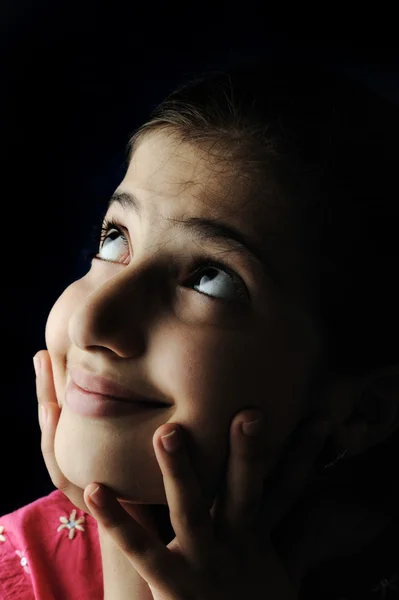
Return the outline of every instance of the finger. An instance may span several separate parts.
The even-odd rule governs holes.
[[[233,420],[230,432],[230,449],[225,486],[218,496],[213,509],[213,515],[218,535],[225,537],[236,542],[245,538],[252,533],[252,528],[259,511],[262,497],[263,483],[267,460],[266,456],[270,456],[270,449],[266,449],[264,418],[261,412],[257,410],[247,410],[242,412]],[[242,427],[245,422],[251,424],[251,433],[245,434]]]
[[[45,409],[49,403],[58,404],[53,383],[53,378],[51,360],[48,351],[40,351],[33,357],[36,379],[36,389],[39,406],[38,405],[39,422],[42,429],[44,422],[44,415],[48,413],[46,410],[41,411],[40,409],[41,405]],[[50,378],[49,380],[48,373],[50,370]]]
[[[54,439],[61,410],[59,408],[54,385],[51,361],[48,351],[41,351],[36,355],[40,360],[40,364],[37,371],[36,384],[36,389],[39,406],[39,418],[41,425],[42,432],[41,443],[41,449],[44,461],[52,482],[56,488],[65,493],[70,500],[77,506],[81,505],[82,490],[67,480],[59,468],[55,457],[54,448]],[[42,405],[46,410],[46,418],[45,423],[40,411]]]
[[[102,529],[114,542],[148,585],[160,592],[165,597],[177,597],[177,587],[179,583],[179,567],[176,558],[168,548],[152,533],[135,520],[120,504],[110,489],[103,485],[92,483],[84,489],[84,499],[92,515]]]
[[[180,547],[186,560],[197,565],[203,565],[212,560],[212,551],[215,545],[212,519],[197,476],[194,472],[189,458],[183,429],[175,424],[170,423],[159,428],[154,434],[153,443],[157,459],[162,472],[165,491],[170,513],[171,523]],[[179,446],[174,452],[168,452],[164,447],[162,441],[162,435],[167,442],[179,442]]]
[[[326,415],[311,418],[301,430],[293,443],[284,456],[277,468],[277,472],[273,477],[273,481],[266,482],[264,490],[265,497],[262,503],[262,513],[260,518],[262,533],[266,529],[270,533],[295,504],[313,472],[314,463],[328,436],[331,429],[331,423]]]
[[[35,358],[38,359],[36,371],[36,389],[39,406],[39,412],[42,429],[41,448],[44,460],[52,481],[56,488],[63,490],[67,483],[57,465],[54,453],[54,439],[60,411],[57,401],[54,387],[51,361],[47,351],[42,351],[37,354]],[[44,415],[41,409],[44,409],[46,417],[44,422]]]

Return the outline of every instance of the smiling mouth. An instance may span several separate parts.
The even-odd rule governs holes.
[[[157,410],[164,409],[171,406],[165,403],[155,402],[148,400],[139,400],[124,398],[118,398],[88,391],[80,388],[71,378],[66,388],[64,400],[66,405],[71,412],[78,414],[82,416],[98,418],[103,417],[114,417],[126,415],[144,415]]]
[[[134,403],[141,403],[161,407],[171,406],[171,404],[160,400],[155,397],[149,397],[136,391],[123,386],[117,381],[88,371],[82,368],[78,365],[73,365],[68,368],[70,377],[74,384],[83,392],[103,397],[105,401],[107,399],[114,401],[120,401]]]
[[[88,390],[82,388],[75,383],[73,384],[78,388],[79,392],[84,395],[98,398],[105,402],[109,401],[125,403],[126,404],[137,404],[147,408],[160,408],[165,407],[170,405],[165,403],[143,398],[138,399],[134,398],[125,398],[117,397],[106,394],[101,394]]]

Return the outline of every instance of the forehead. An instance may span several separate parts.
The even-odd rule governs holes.
[[[214,216],[232,214],[237,210],[242,214],[245,198],[249,196],[245,191],[243,178],[233,170],[211,156],[210,152],[187,142],[183,142],[176,136],[160,132],[156,132],[145,136],[138,145],[129,164],[125,179],[126,183],[160,198],[164,197],[176,201],[183,200],[186,208],[191,208],[195,206],[210,213]]]
[[[275,250],[277,244],[286,248],[297,241],[298,230],[293,216],[275,182],[270,178],[266,188],[253,192],[257,188],[253,184],[255,175],[238,168],[237,164],[224,160],[213,151],[210,144],[208,148],[182,141],[176,134],[157,131],[145,135],[137,146],[129,164],[125,177],[120,187],[126,187],[141,194],[144,200],[155,200],[157,212],[163,212],[164,200],[169,214],[175,213],[174,217],[188,213],[222,219],[230,223],[252,238],[258,245]]]
[[[300,234],[294,215],[282,200],[280,204],[279,192],[273,182],[253,198],[250,174],[246,174],[225,161],[218,161],[215,153],[180,140],[177,136],[171,136],[161,132],[144,135],[133,154],[124,179],[118,189],[136,194],[145,208],[149,221],[155,225],[171,218],[202,217],[222,221],[240,231],[258,247],[279,277],[282,288],[297,297],[305,294],[303,274],[306,260],[297,241]]]

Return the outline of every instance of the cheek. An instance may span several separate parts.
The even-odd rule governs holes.
[[[187,433],[185,437],[193,467],[199,478],[207,498],[211,499],[214,492],[219,487],[228,453],[230,424],[234,415],[246,402],[241,391],[243,380],[250,376],[239,370],[246,349],[236,343],[235,336],[209,328],[182,327],[171,329],[168,336],[157,336],[150,362],[154,381],[172,397],[175,403],[175,409],[168,422],[179,423]]]
[[[258,407],[263,410],[266,421],[266,436],[269,444],[279,447],[291,432],[303,413],[311,370],[310,356],[298,351],[296,342],[284,336],[280,327],[277,336],[271,327],[262,337],[210,333],[196,335],[192,333],[183,340],[177,336],[168,341],[169,360],[163,363],[163,368],[167,370],[170,385],[175,386],[172,395],[176,401],[176,409],[170,421],[180,423],[188,432],[189,451],[198,474],[205,487],[207,495],[211,497],[223,478],[228,457],[231,422],[238,413],[247,408]]]
[[[301,348],[297,348],[297,342],[283,335],[281,328],[274,329],[274,325],[262,334],[255,335],[220,333],[209,330],[205,333],[192,331],[183,339],[177,335],[168,341],[169,352],[161,352],[159,367],[167,369],[170,387],[177,386],[171,394],[178,400],[182,398],[182,409],[208,429],[214,427],[216,422],[225,425],[237,412],[250,407],[259,407],[263,409],[275,428],[277,422],[290,420],[286,413],[289,407],[293,421],[302,406],[301,401],[307,388],[312,366],[311,357]]]
[[[81,286],[78,281],[70,285],[61,295],[53,306],[47,319],[45,330],[45,338],[46,346],[50,356],[53,372],[53,376],[56,392],[58,402],[60,407],[65,386],[65,370],[66,358],[70,345],[70,341],[68,333],[68,325],[72,314],[78,305],[82,298]]]

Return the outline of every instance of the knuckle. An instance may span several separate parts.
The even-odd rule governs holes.
[[[190,470],[185,456],[176,457],[168,464],[167,471],[169,476],[178,483],[183,483],[186,487],[188,479],[190,476]]]
[[[37,377],[35,381],[36,395],[39,400],[40,400],[41,394],[42,394],[42,390],[39,377],[38,379]]]
[[[250,464],[251,468],[261,463],[263,463],[265,458],[262,445],[258,443],[250,443],[243,443],[236,451],[236,456],[238,460],[240,460],[246,464]]]
[[[209,520],[209,516],[206,511],[200,508],[195,509],[181,511],[177,510],[171,510],[171,515],[176,519],[178,519],[182,526],[188,531],[202,529]]]

